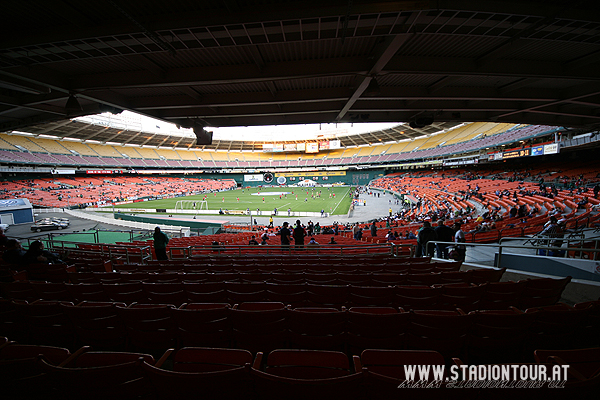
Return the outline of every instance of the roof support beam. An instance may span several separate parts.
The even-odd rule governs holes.
[[[369,85],[372,79],[374,79],[377,74],[381,73],[384,68],[400,48],[413,34],[400,34],[386,40],[375,49],[375,58],[376,60],[368,72],[367,76],[362,77],[361,81],[358,86],[345,104],[336,118],[338,121],[343,118],[358,99],[362,95]]]

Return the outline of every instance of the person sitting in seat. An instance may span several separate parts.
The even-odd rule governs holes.
[[[59,258],[57,254],[52,253],[44,249],[44,245],[41,241],[37,240],[30,244],[29,248],[23,257],[23,261],[25,264],[44,263],[49,263],[53,264],[58,263],[63,263],[63,261]]]
[[[584,209],[588,203],[588,199],[589,198],[585,197],[577,203],[578,209]]]
[[[25,254],[25,250],[22,249],[21,244],[17,239],[8,239],[6,245],[6,249],[3,255],[3,261],[8,264],[19,266],[23,263],[23,258]]]
[[[4,229],[0,228],[0,246],[5,246],[7,243],[8,239],[5,234]]]

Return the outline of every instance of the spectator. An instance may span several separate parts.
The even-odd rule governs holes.
[[[22,249],[21,244],[17,239],[8,239],[6,245],[6,250],[3,255],[3,259],[5,263],[17,266],[21,266],[23,262],[23,257],[25,254],[25,250]]]
[[[288,227],[289,223],[288,222],[284,222],[282,227],[278,233],[276,234],[280,236],[280,238],[281,246],[282,250],[286,251],[289,250],[291,235],[291,233]]]
[[[5,234],[3,229],[1,227],[0,229],[0,246],[5,246],[7,243],[8,239]]]
[[[453,229],[445,225],[443,220],[439,220],[435,229],[437,240],[445,242],[453,242],[455,233]],[[452,245],[448,244],[436,244],[437,258],[441,258],[448,259],[448,248]]]
[[[419,231],[417,238],[417,247],[416,252],[418,257],[433,256],[433,246],[427,246],[428,242],[431,241],[437,240],[437,235],[431,225],[429,221],[424,221],[422,228]]]
[[[356,236],[356,240],[361,241],[363,236],[363,232],[362,228],[358,227],[358,230]]]
[[[558,220],[555,216],[551,216],[548,222],[544,225],[544,229],[541,231],[539,235],[544,237],[551,238],[556,238],[559,230]],[[545,244],[549,244],[551,242],[547,241],[546,240]]]
[[[321,232],[321,227],[319,222],[317,222],[314,226],[314,230],[316,235],[319,235]]]
[[[452,226],[455,232],[454,241],[458,245],[455,245],[455,252],[456,254],[454,258],[457,261],[464,261],[466,257],[466,245],[461,245],[458,243],[465,243],[466,241],[464,233],[461,229],[461,223],[457,222]]]
[[[317,243],[314,237],[311,237],[309,243],[308,242],[307,247],[315,247],[319,246],[319,245],[318,241]]]
[[[583,197],[583,199],[581,201],[577,202],[578,208],[579,209],[585,209],[587,204],[588,204],[588,199],[587,197]]]
[[[268,228],[265,227],[264,230],[263,234],[261,236],[261,240],[269,240],[269,233]]]
[[[58,263],[63,263],[57,255],[48,251],[44,249],[44,246],[42,242],[37,240],[30,244],[29,248],[25,254],[24,254],[22,259],[25,264],[44,263],[49,263],[53,264]]]
[[[337,244],[337,242],[336,242],[334,237],[332,236],[329,243],[327,244],[334,245],[332,244]]]
[[[376,223],[374,220],[370,228],[372,238],[377,236],[377,228]]]
[[[298,250],[303,250],[304,244],[304,239],[307,235],[306,230],[302,227],[300,219],[296,221],[296,226],[293,231],[292,235],[294,239],[295,245],[295,249]]]
[[[250,240],[248,244],[251,245],[258,245],[258,243],[256,239],[255,235],[252,235]]]
[[[353,231],[353,236],[355,240],[357,240],[357,236],[360,228],[357,222],[352,229]]]
[[[388,241],[393,241],[395,238],[393,233],[392,230],[389,230],[385,237]]]
[[[216,241],[213,241],[211,245],[212,249],[213,252],[216,253],[220,253],[220,252],[225,250],[224,247],[222,247],[220,242]]]
[[[154,247],[157,259],[158,260],[169,260],[166,252],[166,248],[169,241],[168,237],[165,233],[161,231],[160,227],[156,226],[153,236],[154,242]]]

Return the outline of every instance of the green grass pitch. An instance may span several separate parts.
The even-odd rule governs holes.
[[[277,208],[279,215],[286,215],[288,208],[293,212],[319,212],[324,209],[326,213],[334,215],[347,214],[351,203],[349,193],[353,192],[355,188],[345,187],[317,187],[313,188],[287,187],[254,188],[256,187],[213,193],[209,193],[169,199],[165,199],[119,205],[114,208],[159,209],[174,209],[178,200],[198,200],[197,208],[206,195],[209,210],[239,210],[244,211],[249,208],[253,213],[258,209],[263,212],[272,211]],[[187,213],[194,213],[194,209],[187,209]],[[329,196],[334,193],[335,197]],[[320,197],[316,194],[320,193]]]

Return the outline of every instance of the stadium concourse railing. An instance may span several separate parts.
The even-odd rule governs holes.
[[[73,232],[60,232],[62,233],[51,232],[35,236],[31,236],[27,239],[29,242],[34,239],[38,240],[59,241],[71,242],[60,238],[74,234],[81,236],[88,237],[90,240],[74,241],[70,241],[74,243],[102,243],[100,237],[100,233],[107,234],[115,233],[116,234],[126,234],[129,236],[128,241],[132,243],[136,240],[140,240],[140,238],[150,239],[151,241],[154,230],[125,230],[89,229],[91,230],[80,232],[77,231]]]
[[[55,240],[52,238],[42,239],[47,250],[59,254],[67,259],[74,258],[89,259],[90,263],[95,261],[108,260],[114,263],[133,263],[146,264],[153,259],[152,245],[126,244],[84,243]],[[22,239],[30,242],[34,240],[41,240],[34,238]]]
[[[65,212],[65,208],[37,208],[33,209],[34,214],[49,213]]]
[[[169,247],[167,250],[171,260],[186,259],[192,259],[210,254],[213,255],[269,255],[307,254],[314,255],[360,255],[383,254],[400,257],[413,257],[415,253],[415,246],[411,244],[400,244],[386,243],[384,244],[342,245],[321,245],[312,247],[305,245],[303,249],[297,249],[294,245],[284,248],[280,245],[257,246],[255,245],[225,245],[221,244],[203,245],[193,245],[182,247]]]

